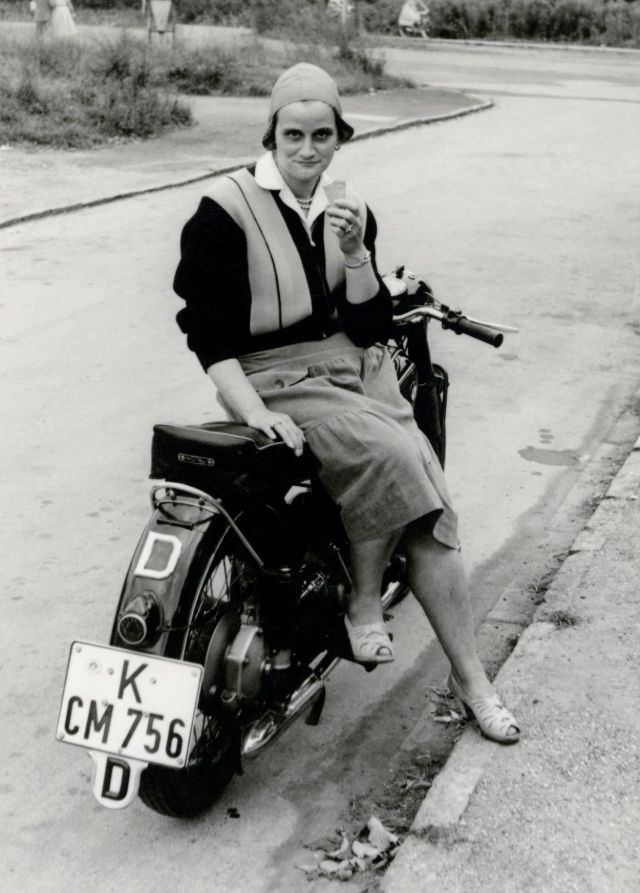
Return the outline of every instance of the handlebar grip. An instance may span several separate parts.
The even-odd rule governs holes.
[[[472,322],[465,317],[456,315],[450,318],[445,318],[442,323],[443,327],[451,329],[457,334],[464,334],[486,343],[497,348],[504,342],[504,334],[491,328],[475,322]]]

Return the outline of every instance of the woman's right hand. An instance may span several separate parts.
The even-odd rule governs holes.
[[[292,449],[297,456],[301,456],[303,452],[305,439],[302,430],[296,426],[292,419],[287,414],[270,411],[265,407],[256,409],[249,413],[246,419],[246,424],[261,431],[274,440],[279,437]]]

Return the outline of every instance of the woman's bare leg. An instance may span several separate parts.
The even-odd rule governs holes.
[[[381,590],[382,578],[388,562],[401,534],[401,530],[384,537],[351,544],[350,548],[351,568],[353,583],[351,593],[349,594],[347,611],[349,619],[354,626],[382,621]]]
[[[487,697],[493,690],[482,665],[477,650],[473,618],[466,576],[460,552],[446,547],[436,541],[432,535],[428,518],[408,526],[403,543],[409,566],[409,581],[411,589],[424,611],[451,665],[456,677],[466,691],[473,697]]]

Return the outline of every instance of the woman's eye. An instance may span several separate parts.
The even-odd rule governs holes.
[[[314,133],[314,138],[319,141],[326,141],[332,137],[332,131],[328,130],[322,130]]]

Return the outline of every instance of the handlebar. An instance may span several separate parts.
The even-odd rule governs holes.
[[[490,345],[497,348],[503,343],[504,339],[503,334],[480,323],[474,322],[462,315],[450,311],[442,322],[443,328],[452,330],[457,334],[465,334]]]
[[[451,330],[459,335],[464,334],[497,348],[504,342],[504,333],[519,331],[515,327],[498,323],[485,322],[467,316],[461,312],[439,302],[435,297],[428,283],[403,267],[398,267],[394,273],[382,277],[393,298],[397,300],[396,309],[400,311],[393,314],[394,325],[400,327],[406,324],[415,323],[431,318],[441,322],[442,328]],[[409,301],[416,302],[405,310],[401,311],[402,303],[406,305]]]
[[[395,325],[417,322],[426,318],[432,318],[440,321],[444,329],[449,329],[458,334],[465,334],[497,348],[503,343],[504,335],[496,329],[476,321],[472,321],[457,311],[452,311],[448,308],[439,309],[434,306],[422,306],[414,307],[404,313],[394,314],[393,319]]]

